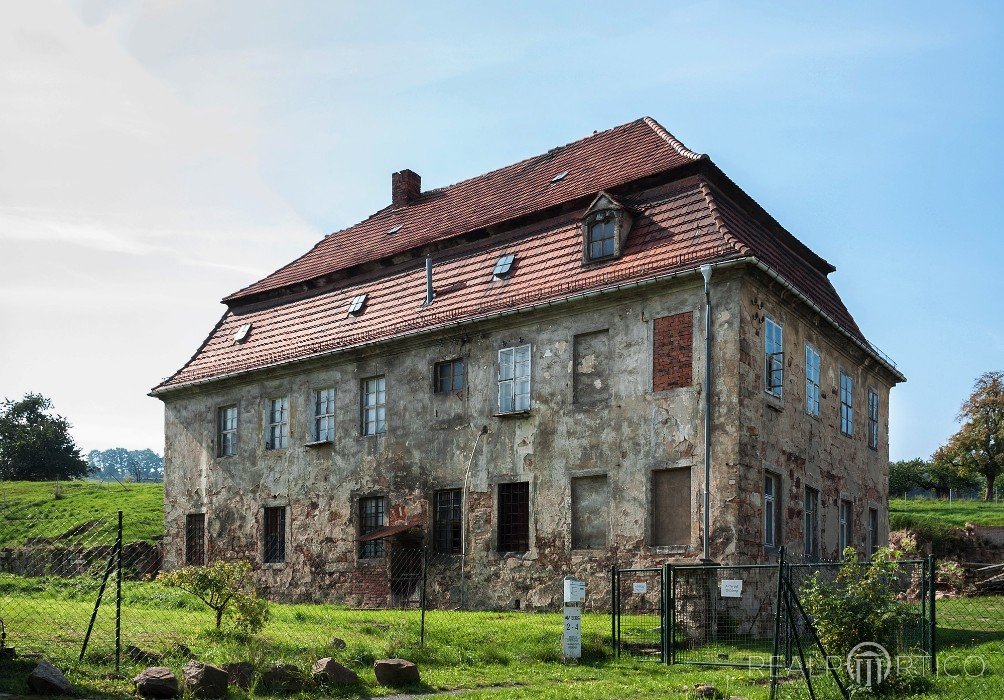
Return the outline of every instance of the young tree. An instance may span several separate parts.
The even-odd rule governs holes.
[[[28,393],[20,400],[4,400],[0,406],[0,478],[7,480],[21,480],[40,481],[54,479],[75,479],[84,477],[91,471],[69,433],[70,424],[64,417],[50,413],[52,406],[51,401],[39,394]]]
[[[986,372],[977,379],[970,397],[964,402],[957,418],[964,425],[933,456],[934,463],[953,465],[965,474],[984,477],[986,486],[985,499],[990,502],[993,498],[996,479],[1004,468],[1004,371]]]

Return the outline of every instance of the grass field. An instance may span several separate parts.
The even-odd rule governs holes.
[[[989,503],[977,501],[949,501],[921,499],[890,499],[890,524],[893,529],[903,529],[918,526],[963,527],[968,523],[987,525],[1004,525],[1004,503]]]
[[[58,537],[74,527],[96,520],[111,524],[115,520],[117,511],[122,510],[125,524],[124,537],[126,541],[152,540],[163,533],[163,484],[123,484],[88,480],[84,481],[59,482],[58,491],[61,497],[56,499],[57,486],[52,482],[0,482],[0,548],[20,544],[30,537]]]

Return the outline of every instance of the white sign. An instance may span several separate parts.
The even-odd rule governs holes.
[[[582,602],[585,597],[585,581],[579,580],[569,576],[564,578],[564,603],[573,603]]]
[[[564,624],[562,641],[563,649],[564,658],[577,659],[581,657],[581,609],[576,606],[564,606]]]
[[[635,582],[632,586],[632,592],[635,594],[643,594],[647,593],[647,582]]]
[[[720,585],[721,587],[721,597],[737,598],[741,598],[742,594],[743,580],[722,580]]]

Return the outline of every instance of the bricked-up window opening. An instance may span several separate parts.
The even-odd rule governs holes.
[[[878,511],[874,508],[869,508],[868,515],[867,550],[868,556],[874,555],[878,548]]]
[[[530,381],[531,361],[530,344],[517,347],[505,348],[499,351],[499,372],[498,407],[501,414],[525,411],[530,410]]]
[[[811,346],[806,344],[805,350],[806,384],[806,412],[810,415],[818,417],[820,414],[820,354]]]
[[[498,484],[498,552],[525,552],[529,550],[529,482],[524,482]]]
[[[334,440],[335,389],[331,387],[314,391],[314,427],[313,440],[320,442],[329,442]]]
[[[840,428],[842,433],[847,436],[853,436],[853,379],[847,374],[841,371],[840,376]]]
[[[462,359],[458,358],[449,361],[439,362],[435,364],[435,392],[440,394],[459,393],[464,389],[465,380],[464,365]]]
[[[288,424],[288,397],[283,397],[269,400],[268,404],[267,427],[265,439],[265,448],[269,450],[283,449],[287,447],[289,425]]]
[[[281,563],[285,561],[286,507],[265,507],[264,512],[264,555],[263,559],[265,563]]]
[[[652,471],[651,476],[651,545],[658,546],[691,545],[693,520],[691,490],[691,467],[684,467]]]
[[[579,404],[588,404],[606,401],[610,396],[609,331],[603,330],[590,333],[575,335],[573,339],[573,402]]]
[[[598,549],[607,547],[609,526],[609,494],[608,479],[606,475],[596,475],[571,479],[571,536],[573,549]]]
[[[851,501],[843,499],[840,501],[839,518],[840,522],[839,537],[839,552],[842,557],[844,549],[852,545],[853,541],[852,535],[853,529],[853,505]]]
[[[657,318],[653,321],[653,391],[659,391],[692,386],[692,377],[693,315],[691,311]]]
[[[237,449],[237,418],[238,414],[236,405],[229,405],[218,408],[218,456],[222,457],[235,456]]]
[[[781,513],[779,500],[780,496],[780,479],[778,475],[767,472],[764,478],[763,520],[764,530],[764,545],[770,547],[778,547],[781,528],[780,521]]]
[[[783,343],[783,328],[768,317],[765,322],[765,388],[766,392],[778,398],[782,396],[784,362]]]
[[[872,389],[868,389],[868,403],[867,407],[868,415],[868,446],[874,450],[878,450],[879,438],[879,398],[877,392]]]
[[[359,528],[360,536],[366,535],[378,529],[386,526],[386,498],[381,496],[359,498]],[[384,556],[384,541],[380,539],[360,543],[359,558],[375,558]]]
[[[363,380],[361,389],[362,405],[362,435],[374,435],[386,433],[386,388],[385,377],[380,376]]]
[[[451,554],[458,554],[462,552],[462,498],[460,489],[439,490],[435,493],[434,530],[434,544],[436,552]]]
[[[185,565],[200,566],[206,564],[205,529],[205,514],[187,514],[186,519],[185,542]]]
[[[819,491],[810,487],[805,487],[804,494],[804,554],[808,557],[813,559],[818,556],[819,546],[819,522],[818,518],[819,504]]]
[[[603,259],[613,256],[616,251],[616,218],[613,213],[608,213],[595,220],[588,225],[588,259],[593,260]]]

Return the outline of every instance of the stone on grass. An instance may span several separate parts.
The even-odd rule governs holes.
[[[420,679],[418,667],[412,662],[403,659],[395,658],[393,659],[379,659],[374,662],[374,670],[377,681],[380,685],[394,687],[419,683]]]
[[[318,684],[339,685],[345,685],[357,683],[359,679],[356,672],[342,665],[329,657],[317,660],[313,665],[311,672],[313,678]]]
[[[186,645],[182,643],[175,643],[172,647],[169,653],[170,656],[173,656],[188,659],[192,659],[196,658],[195,653]]]
[[[227,673],[229,684],[246,690],[250,688],[254,674],[254,666],[249,662],[230,662],[221,665],[221,669]]]
[[[146,698],[174,698],[180,696],[179,684],[176,675],[168,668],[155,666],[146,668],[132,680],[138,694]]]
[[[295,665],[283,663],[275,663],[261,675],[261,684],[267,688],[276,691],[293,693],[305,690],[308,686],[306,677]]]
[[[182,671],[186,689],[195,697],[202,698],[222,698],[227,694],[229,682],[228,673],[222,669],[193,659],[185,664]]]
[[[124,650],[127,656],[133,661],[137,663],[151,664],[155,664],[159,662],[163,659],[163,655],[150,651],[142,649],[134,645],[127,645]]]
[[[37,694],[62,695],[70,694],[72,686],[59,669],[42,659],[27,678],[27,684],[30,690]]]
[[[706,684],[696,684],[694,688],[694,696],[700,698],[709,698],[716,699],[721,697],[721,693],[716,687]]]
[[[334,636],[331,640],[329,645],[336,650],[343,650],[346,648],[346,644],[345,640]]]

